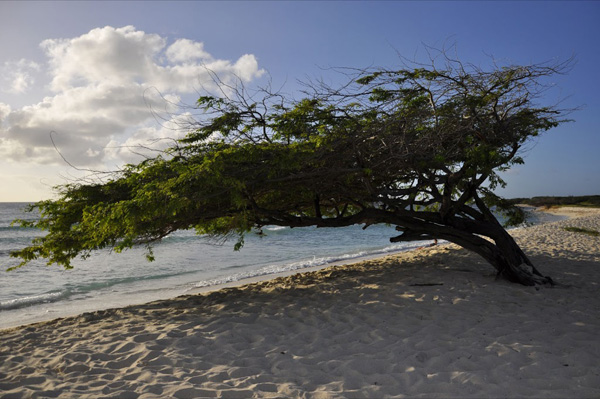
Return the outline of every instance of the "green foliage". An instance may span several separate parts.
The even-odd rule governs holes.
[[[246,98],[241,91],[231,97],[201,96],[196,104],[204,114],[195,129],[161,156],[128,166],[106,183],[59,186],[59,198],[34,204],[42,216],[37,222],[17,221],[23,226],[39,228],[49,232],[28,247],[10,254],[26,263],[41,257],[70,269],[72,259],[106,247],[119,252],[137,245],[146,245],[148,260],[153,259],[152,244],[178,229],[193,229],[202,236],[236,239],[235,250],[242,247],[245,234],[253,228],[271,224],[286,226],[344,226],[353,224],[392,223],[403,231],[419,231],[404,238],[428,236],[443,237],[450,228],[485,234],[488,224],[496,223],[487,207],[494,206],[506,212],[510,223],[518,223],[523,215],[492,193],[494,188],[505,184],[496,173],[522,161],[517,151],[532,137],[559,124],[561,113],[553,108],[534,105],[536,78],[555,73],[543,66],[501,68],[486,72],[476,69],[467,72],[461,65],[442,68],[363,72],[347,90],[325,90],[295,102],[283,101],[281,96],[265,92],[263,98]]]

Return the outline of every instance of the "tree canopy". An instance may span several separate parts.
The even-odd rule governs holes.
[[[535,136],[565,121],[564,112],[553,105],[539,105],[547,77],[564,72],[569,63],[495,67],[488,70],[447,59],[442,67],[418,65],[406,68],[347,71],[348,83],[339,89],[321,83],[309,85],[301,100],[292,100],[266,90],[250,93],[244,88],[223,88],[223,95],[202,95],[196,104],[202,114],[185,137],[159,156],[125,167],[105,182],[76,182],[58,187],[59,199],[39,202],[31,206],[40,210],[40,220],[20,224],[41,228],[49,232],[12,256],[23,259],[19,267],[38,257],[70,269],[73,257],[87,257],[91,251],[109,247],[119,252],[135,245],[147,245],[149,259],[153,259],[152,243],[179,229],[194,229],[200,234],[237,238],[236,249],[242,247],[244,234],[265,225],[334,227],[383,223],[395,225],[400,235],[391,238],[392,242],[431,239],[445,239],[482,255],[504,278],[527,285],[550,283],[532,264],[490,210],[505,210],[514,224],[520,215],[492,191],[504,183],[497,173],[523,161],[519,151]]]

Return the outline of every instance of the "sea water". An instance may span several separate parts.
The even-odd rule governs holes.
[[[364,230],[359,226],[339,228],[287,228],[271,226],[264,227],[261,234],[248,233],[241,251],[233,251],[233,242],[217,244],[207,238],[196,235],[194,231],[179,231],[163,239],[154,248],[155,262],[147,262],[143,248],[136,248],[117,254],[107,250],[96,251],[87,260],[77,259],[73,262],[74,269],[66,270],[56,265],[47,266],[44,260],[36,260],[25,266],[10,272],[4,272],[8,268],[17,264],[19,260],[8,257],[10,252],[29,245],[32,239],[45,234],[36,229],[11,226],[11,222],[16,218],[28,219],[35,218],[35,214],[24,213],[25,203],[0,203],[0,329],[8,327],[114,307],[118,307],[172,297],[190,292],[200,287],[213,287],[254,277],[265,276],[365,257],[413,249],[428,242],[419,242],[390,244],[389,238],[398,234],[392,226],[374,225]],[[548,218],[540,220],[538,216],[534,223],[554,220]]]

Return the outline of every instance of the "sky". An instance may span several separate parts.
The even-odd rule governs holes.
[[[598,42],[600,38],[600,2],[484,1],[479,2],[393,1],[212,2],[204,1],[62,2],[0,1],[0,202],[35,201],[54,197],[53,186],[69,183],[87,170],[112,170],[141,159],[135,149],[144,146],[159,147],[182,135],[194,116],[190,109],[176,104],[193,104],[202,91],[214,89],[213,73],[226,83],[239,79],[249,88],[270,84],[295,97],[300,95],[301,81],[323,79],[335,84],[342,77],[331,68],[401,67],[401,57],[426,62],[426,47],[449,47],[462,61],[484,66],[495,60],[502,64],[527,64],[575,58],[575,65],[568,75],[554,77],[545,102],[567,108],[580,108],[569,116],[573,121],[546,132],[531,144],[524,155],[525,162],[502,174],[508,185],[496,193],[509,198],[548,195],[600,195],[600,83]]]

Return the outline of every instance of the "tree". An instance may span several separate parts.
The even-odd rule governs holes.
[[[198,233],[222,237],[237,236],[236,250],[242,246],[244,234],[265,225],[335,227],[383,223],[395,225],[400,233],[391,242],[434,239],[445,239],[483,256],[505,279],[527,285],[552,283],[551,278],[541,275],[491,211],[506,211],[510,222],[519,222],[519,212],[492,192],[497,186],[505,184],[497,173],[523,161],[519,151],[535,136],[564,122],[564,112],[555,106],[537,105],[546,87],[544,80],[569,68],[570,62],[517,66],[495,67],[488,71],[446,57],[443,67],[418,65],[397,70],[379,69],[348,72],[349,83],[338,90],[321,84],[311,84],[300,101],[289,101],[277,93],[262,91],[250,95],[244,88],[224,87],[222,96],[203,95],[196,104],[203,114],[187,136],[161,155],[127,167],[104,182],[67,184],[59,187],[59,199],[38,202],[31,207],[40,211],[41,218],[34,222],[20,221],[22,225],[45,229],[49,233],[11,255],[23,259],[19,267],[38,257],[69,268],[75,256],[87,257],[94,250],[109,247],[119,252],[134,245],[147,245],[149,260],[153,259],[152,243],[179,229],[195,229]]]

